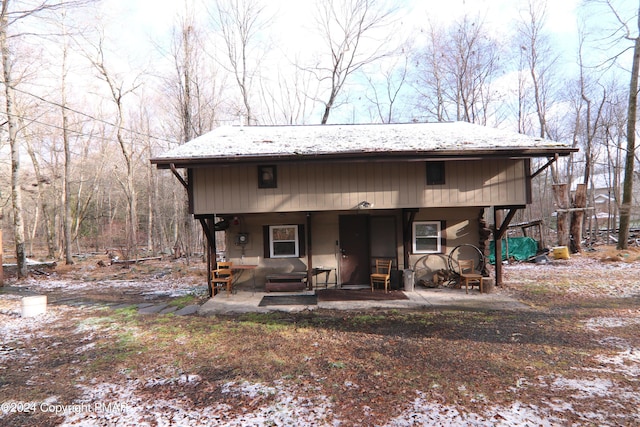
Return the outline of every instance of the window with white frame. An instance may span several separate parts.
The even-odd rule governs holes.
[[[412,233],[413,241],[413,253],[418,254],[425,253],[441,253],[442,249],[442,229],[440,221],[417,221],[413,223],[413,235]]]
[[[299,257],[300,250],[299,252],[298,225],[275,225],[273,226],[269,226],[269,254],[271,258]]]

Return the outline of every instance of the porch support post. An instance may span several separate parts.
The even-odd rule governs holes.
[[[215,224],[215,215],[208,215],[210,216],[198,218],[200,222],[207,241],[206,264],[207,262],[207,284],[209,297],[213,297],[213,292],[211,272],[215,269],[216,259]]]
[[[494,244],[495,268],[495,281],[496,285],[501,287],[503,283],[502,278],[502,242],[498,232],[498,225],[502,218],[502,211],[494,206],[494,228],[493,232],[494,236]]]
[[[511,221],[515,215],[518,209],[524,208],[526,206],[510,206],[502,207],[494,206],[494,228],[493,232],[494,236],[494,253],[496,262],[495,275],[496,286],[502,286],[503,282],[502,277],[502,239],[506,233],[506,232]],[[502,210],[509,209],[506,218],[502,219]]]
[[[403,229],[403,253],[404,257],[403,261],[405,270],[410,268],[410,255],[412,243],[411,240],[411,225],[415,218],[416,213],[419,209],[403,209],[402,213]]]
[[[312,216],[310,212],[307,212],[306,217],[306,225],[305,229],[307,246],[307,286],[308,290],[313,290],[312,257]]]

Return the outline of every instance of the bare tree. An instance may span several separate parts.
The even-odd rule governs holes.
[[[369,84],[371,95],[365,94],[367,98],[374,106],[377,118],[382,123],[393,123],[396,117],[394,113],[394,109],[399,99],[400,94],[407,80],[408,72],[409,57],[403,48],[401,54],[385,69],[380,67],[379,72],[374,74],[382,77],[382,87],[379,87],[380,83],[374,80],[371,74],[366,73],[366,77]]]
[[[303,73],[295,64],[292,66],[293,72],[287,74],[279,67],[277,77],[274,82],[266,79],[260,79],[262,100],[264,111],[264,116],[263,120],[270,124],[286,124],[290,125],[306,123],[309,114],[311,110],[310,101],[317,98],[317,85],[314,85],[312,76],[308,73]]]
[[[454,58],[450,66],[454,81],[457,120],[486,125],[490,113],[489,109],[492,103],[494,96],[492,84],[499,70],[499,55],[500,49],[498,43],[489,36],[482,20],[471,20],[466,16],[454,27],[451,37],[453,45]]]
[[[617,219],[619,216],[619,210],[622,198],[620,191],[620,182],[622,181],[623,161],[625,149],[624,148],[626,140],[626,128],[627,106],[628,98],[625,87],[623,90],[610,90],[611,95],[605,111],[605,118],[603,121],[603,144],[605,145],[606,155],[605,163],[606,183],[608,187],[608,205],[607,230],[614,233],[617,229]],[[618,81],[613,81],[612,86],[618,89],[617,85]],[[611,235],[607,232],[607,244]]]
[[[523,45],[519,44],[516,48],[518,53],[517,74],[517,94],[515,101],[517,105],[516,109],[517,124],[517,132],[523,134],[529,134],[531,127],[531,121],[528,113],[530,109],[529,97],[527,96],[528,88],[528,73],[526,70],[526,49]]]
[[[636,144],[635,145],[638,93],[638,74],[640,71],[640,34],[636,34],[640,31],[640,3],[636,17],[635,37],[632,34],[632,30],[622,18],[617,13],[610,1],[606,2],[624,29],[625,33],[625,38],[633,43],[633,55],[630,80],[629,85],[629,92],[627,116],[627,140],[625,162],[625,174],[623,186],[622,202],[620,208],[620,222],[617,249],[626,249],[628,246],[629,234],[633,197],[633,187],[634,167]]]
[[[5,99],[5,112],[7,116],[7,124],[12,160],[12,198],[14,225],[13,223],[19,279],[25,277],[27,273],[25,260],[24,239],[24,227],[22,197],[20,186],[20,131],[17,117],[16,104],[16,87],[18,82],[13,73],[14,58],[11,44],[21,37],[32,36],[42,36],[32,29],[39,27],[32,22],[30,28],[21,33],[17,30],[15,34],[9,34],[11,29],[20,25],[28,18],[37,18],[48,17],[50,12],[67,8],[77,7],[90,3],[90,0],[67,1],[63,0],[47,0],[19,2],[3,0],[0,7],[0,47],[2,58],[4,91]],[[12,9],[13,4],[19,6]]]
[[[154,230],[156,218],[156,213],[154,207],[154,201],[160,198],[154,187],[154,182],[155,168],[148,162],[141,162],[144,169],[144,185],[140,185],[142,195],[146,200],[146,212],[142,215],[141,224],[146,218],[147,250],[154,253],[157,246],[154,243]],[[136,127],[136,132],[142,142],[141,157],[152,158],[152,153],[151,120],[153,105],[143,92],[141,96],[141,102],[139,103],[138,110],[132,118]]]
[[[553,68],[557,59],[557,55],[553,51],[551,44],[545,31],[546,17],[546,0],[530,0],[518,24],[518,31],[521,49],[530,78],[535,110],[538,121],[538,135],[543,138],[549,136],[548,119],[547,114],[552,96]]]
[[[537,135],[543,138],[558,137],[552,133],[548,111],[555,98],[553,93],[554,69],[558,57],[554,52],[546,30],[546,0],[528,0],[527,6],[517,24],[517,31],[520,48],[521,65],[525,67],[528,78],[528,85],[524,90],[530,89],[532,101],[527,104],[532,106],[537,122]],[[553,193],[557,209],[556,226],[558,245],[570,247],[570,240],[569,219],[571,178],[569,174],[561,178],[556,162],[551,166],[552,186]],[[522,121],[524,116],[531,112],[519,110],[521,127],[524,127]],[[519,106],[524,106],[523,99],[521,98]],[[521,97],[529,94],[520,92]]]
[[[601,132],[603,116],[607,100],[607,91],[593,75],[584,63],[585,34],[581,29],[579,37],[578,55],[579,75],[575,88],[571,88],[568,94],[568,103],[572,105],[574,110],[572,138],[573,147],[581,147],[581,154],[584,159],[581,183],[576,186],[571,215],[570,231],[572,252],[581,252],[583,229],[589,191],[593,194],[593,188],[589,188],[598,152],[597,140],[602,136]],[[566,176],[574,176],[576,165],[576,154],[572,154],[570,160],[567,164]]]
[[[35,183],[33,184],[36,188],[37,198],[41,208],[43,219],[43,224],[48,253],[47,254],[48,258],[52,259],[56,257],[55,238],[55,227],[52,212],[53,210],[50,205],[51,199],[50,195],[45,193],[44,187],[51,185],[51,180],[43,174],[38,156],[33,146],[31,136],[28,136],[24,139],[27,151],[32,161],[35,177]],[[34,224],[34,231],[37,227],[37,224]]]
[[[269,21],[265,16],[265,9],[260,0],[220,0],[215,3],[215,10],[210,13],[217,25],[222,35],[230,70],[234,77],[241,96],[243,108],[242,114],[247,125],[255,124],[257,120],[253,110],[251,97],[253,83],[259,71],[259,65],[265,53],[260,46],[260,34],[266,27]]]
[[[18,115],[15,104],[14,77],[12,71],[12,65],[11,49],[8,34],[9,25],[14,18],[10,17],[9,5],[11,1],[5,0],[1,4],[0,17],[0,48],[2,57],[3,75],[3,80],[5,91],[5,109],[8,131],[8,136],[11,152],[11,195],[13,211],[13,227],[16,253],[18,278],[24,278],[27,274],[25,247],[25,233],[23,217],[22,194],[20,186],[20,153],[18,135],[19,126],[17,120]]]
[[[626,144],[624,168],[624,179],[622,187],[622,197],[619,204],[619,222],[618,249],[624,249],[628,248],[629,232],[633,207],[633,188],[634,166],[636,154],[636,126],[638,102],[638,74],[640,70],[640,4],[623,15],[618,8],[621,4],[616,4],[611,0],[591,0],[589,4],[594,5],[602,4],[613,18],[614,25],[609,28],[609,40],[607,53],[610,58],[603,63],[609,67],[619,62],[623,53],[629,51],[633,52],[626,105]],[[601,45],[605,38],[597,42]]]
[[[376,40],[372,37],[377,30],[390,25],[392,16],[395,12],[395,8],[387,9],[381,8],[375,0],[320,0],[317,8],[316,23],[321,36],[326,44],[327,52],[327,65],[320,64],[312,70],[320,81],[328,82],[328,93],[322,102],[324,109],[321,120],[321,124],[327,124],[332,109],[337,105],[338,98],[341,93],[348,78],[364,66],[372,63],[389,54],[388,40]]]
[[[174,28],[172,43],[169,53],[173,68],[172,72],[164,77],[165,93],[169,99],[169,108],[165,113],[175,118],[175,122],[181,130],[177,135],[173,123],[164,130],[168,133],[176,135],[181,144],[211,130],[217,123],[224,99],[222,92],[225,83],[218,73],[219,65],[207,56],[206,51],[209,43],[198,27],[193,16],[187,11]]]
[[[173,68],[172,73],[164,77],[166,92],[171,100],[167,113],[174,119],[165,131],[181,144],[210,131],[217,123],[219,111],[223,102],[222,92],[224,85],[219,76],[218,69],[220,65],[207,54],[207,37],[200,29],[191,10],[186,10],[184,15],[180,17],[174,28],[172,43],[169,53]],[[191,253],[196,241],[193,221],[191,220],[185,191],[173,195],[175,202],[172,206],[173,218],[173,236],[172,247],[181,247],[187,256]],[[243,86],[247,91],[247,106],[251,112],[248,95],[249,84]],[[155,178],[151,170],[147,177],[150,183]],[[237,69],[236,77],[242,81],[241,70]],[[148,149],[153,150],[152,141],[148,140]],[[141,112],[141,116],[145,116],[149,112]],[[235,40],[228,39],[230,44]],[[161,219],[156,216],[156,222]],[[149,212],[153,214],[151,206]],[[231,7],[230,3],[225,5]]]
[[[138,220],[137,207],[137,192],[135,182],[136,162],[135,164],[133,142],[125,138],[124,113],[125,108],[123,98],[132,93],[141,85],[137,82],[137,78],[128,84],[121,80],[117,79],[116,75],[110,71],[107,65],[104,48],[104,40],[102,36],[95,46],[95,56],[89,59],[101,78],[106,84],[115,109],[115,136],[125,163],[126,171],[126,178],[123,186],[128,206],[128,213],[127,248],[131,256],[137,257],[137,249]]]
[[[429,24],[427,35],[428,39],[425,51],[418,54],[416,61],[417,75],[416,88],[421,95],[420,104],[426,106],[428,114],[436,117],[439,121],[452,119],[485,125],[493,113],[492,109],[495,99],[495,91],[491,88],[501,68],[499,58],[500,44],[490,36],[482,20],[478,18],[473,19],[465,15],[446,29],[438,29],[433,24]]]
[[[176,56],[176,65],[177,69],[179,76],[182,90],[179,91],[180,96],[180,106],[182,121],[183,142],[187,142],[191,140],[193,136],[192,113],[192,71],[191,57],[193,53],[192,41],[193,35],[193,26],[185,22],[182,27],[182,42],[183,56],[182,73],[180,71],[179,63]]]
[[[68,54],[69,48],[68,39],[64,22],[64,14],[63,12],[62,27],[62,58],[60,82],[60,89],[61,99],[60,110],[62,121],[62,134],[64,154],[64,190],[63,194],[64,206],[63,225],[64,243],[65,262],[68,266],[74,263],[71,250],[71,224],[72,220],[71,203],[71,186],[70,182],[71,166],[71,151],[69,137],[69,121],[67,105],[67,90]]]
[[[426,115],[438,121],[445,121],[450,119],[445,101],[446,79],[447,74],[445,64],[441,59],[441,55],[444,55],[447,50],[446,34],[443,28],[436,27],[433,22],[428,21],[426,31],[426,43],[423,51],[417,54],[415,60],[415,64],[417,76],[415,80],[414,87],[419,97],[418,102],[418,108],[421,110],[426,110]]]

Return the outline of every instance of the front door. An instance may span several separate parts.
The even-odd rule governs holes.
[[[370,276],[369,221],[369,215],[357,214],[359,215],[341,215],[339,218],[339,238],[340,250],[339,273],[341,285],[368,285]]]

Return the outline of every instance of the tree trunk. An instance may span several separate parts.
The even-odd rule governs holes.
[[[325,107],[325,109],[321,120],[321,124],[326,124],[328,120],[331,108],[328,104]]]
[[[65,262],[68,266],[74,264],[71,249],[71,230],[72,226],[71,221],[72,217],[71,206],[70,172],[71,168],[71,154],[68,131],[68,114],[66,106],[66,73],[67,51],[67,43],[65,38],[63,53],[61,86],[61,99],[62,131],[65,163],[64,164],[64,207],[63,226],[64,242]]]
[[[130,239],[129,239],[131,246],[130,259],[137,259],[138,255],[137,228],[138,228],[137,215],[137,195],[135,186],[133,165],[129,159],[128,164],[127,189],[127,196],[129,199],[129,229]]]
[[[581,252],[582,250],[581,244],[582,238],[582,228],[584,221],[585,210],[577,210],[572,212],[571,217],[570,234],[572,238],[571,244],[571,249],[573,253]],[[586,184],[577,184],[577,186],[573,206],[578,209],[582,208],[586,208],[587,201]]]
[[[5,91],[5,110],[7,118],[8,135],[11,152],[11,179],[13,214],[13,223],[15,247],[17,264],[17,274],[18,278],[22,278],[26,277],[27,273],[25,250],[25,236],[23,218],[22,196],[19,179],[20,171],[20,153],[17,135],[18,129],[18,125],[16,121],[18,116],[15,107],[15,97],[11,67],[10,49],[8,45],[7,34],[7,19],[6,15],[8,6],[6,0],[2,4],[2,11],[0,23],[0,47],[2,58],[3,71]]]
[[[184,143],[188,142],[192,139],[192,135],[191,131],[192,127],[191,108],[191,75],[190,77],[191,61],[190,57],[191,53],[190,34],[192,27],[190,24],[183,29],[183,44],[184,54],[183,75],[184,83],[183,81],[184,99],[182,109],[182,119]]]
[[[147,166],[147,184],[148,188],[147,193],[147,209],[148,213],[147,226],[147,249],[148,253],[156,254],[156,245],[154,245],[154,224],[155,220],[154,213],[154,201],[157,196],[153,183],[154,179],[154,169],[150,162]],[[151,149],[149,144],[149,152],[151,155]]]
[[[0,228],[0,287],[4,287],[4,279],[3,260],[3,250],[2,231]]]
[[[633,192],[633,182],[635,151],[636,125],[638,88],[638,74],[640,67],[640,36],[635,39],[634,51],[629,92],[628,112],[627,121],[627,143],[625,167],[625,176],[623,184],[623,189],[622,202],[620,208],[620,223],[617,249],[627,249],[628,245],[631,213]],[[640,6],[637,17],[638,21],[638,27],[640,30]]]
[[[32,161],[37,185],[37,192],[38,202],[41,208],[43,216],[43,224],[48,251],[48,258],[51,259],[55,258],[56,254],[55,243],[55,234],[53,224],[49,210],[48,197],[43,192],[42,186],[44,185],[45,181],[41,173],[40,164],[33,148],[28,139],[27,139],[26,144],[28,153]],[[34,226],[34,232],[37,227],[37,219]],[[30,240],[34,240],[35,236]]]
[[[569,213],[568,209],[569,207],[569,203],[568,184],[553,184],[552,186],[557,208],[556,210],[557,214],[557,238],[558,246],[565,246],[569,247],[570,240],[568,223]]]

